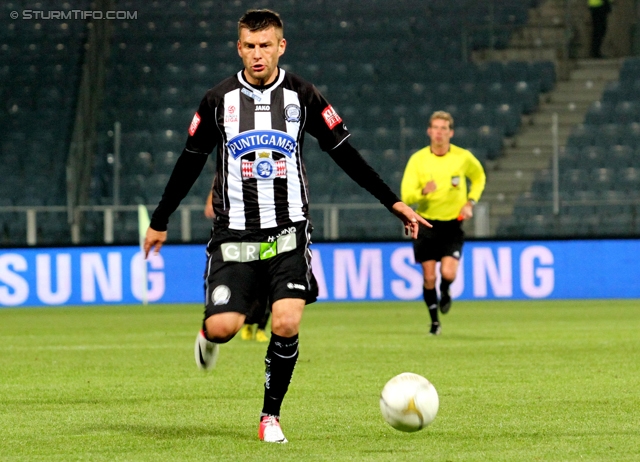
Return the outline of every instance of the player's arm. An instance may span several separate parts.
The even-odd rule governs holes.
[[[208,98],[204,97],[189,129],[189,136],[186,144],[174,167],[159,204],[153,213],[150,222],[150,226],[147,232],[144,245],[145,258],[153,247],[156,254],[159,252],[167,237],[167,228],[170,216],[178,207],[180,203],[188,193],[202,171],[210,153],[217,142],[215,126],[215,116],[209,105]]]
[[[376,171],[371,167],[354,147],[349,144],[348,140],[344,140],[340,145],[329,151],[329,154],[336,163],[359,185],[368,191],[375,197],[389,210],[403,222],[407,235],[411,234],[414,238],[417,237],[418,222],[430,227],[431,225],[402,201],[398,197],[380,177]]]
[[[213,219],[215,215],[213,207],[213,189],[211,189],[207,197],[205,204],[204,213],[205,217],[209,218]]]
[[[418,227],[419,222],[431,227],[426,221],[400,200],[397,196],[362,157],[348,142],[347,138],[350,136],[341,118],[328,102],[315,87],[311,86],[307,90],[308,99],[307,103],[309,116],[306,130],[317,139],[322,150],[329,153],[333,159],[353,180],[379,200],[386,208],[403,221],[405,232],[415,238],[417,237]]]
[[[180,203],[188,193],[202,171],[208,157],[206,154],[196,153],[184,149],[177,161],[170,177],[158,206],[153,213],[146,236],[144,246],[145,256],[146,258],[152,246],[157,254],[167,238],[167,228],[170,216],[178,207]]]
[[[486,184],[486,175],[481,163],[479,161],[475,156],[471,155],[469,157],[467,174],[465,175],[471,180],[471,186],[469,191],[467,197],[477,203],[479,201]]]
[[[470,180],[471,186],[467,196],[468,200],[461,209],[459,217],[464,220],[471,218],[473,215],[473,207],[479,200],[486,184],[486,176],[483,168],[480,162],[471,153],[468,158],[466,176]]]

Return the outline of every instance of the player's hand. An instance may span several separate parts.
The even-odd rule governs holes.
[[[430,180],[425,186],[422,191],[422,194],[425,195],[430,194],[428,193],[434,192],[437,188],[437,186],[434,180]]]
[[[468,202],[461,208],[458,219],[461,220],[465,220],[469,219],[473,217],[473,205],[469,202]]]
[[[402,202],[396,202],[392,208],[393,213],[402,220],[405,230],[405,235],[410,236],[414,239],[418,237],[419,224],[423,224],[429,228],[433,226],[429,223],[409,206]]]
[[[147,230],[143,247],[144,251],[145,259],[147,258],[150,251],[153,247],[156,255],[159,253],[162,246],[167,238],[167,231],[157,231],[149,227]]]

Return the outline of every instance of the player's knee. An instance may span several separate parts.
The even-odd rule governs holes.
[[[456,270],[454,269],[443,269],[442,273],[442,277],[445,279],[446,279],[451,282],[453,282],[455,280],[456,274]]]
[[[431,289],[435,287],[436,280],[436,276],[434,275],[425,275],[424,278],[424,285],[427,289]]]
[[[456,277],[456,272],[454,271],[443,271],[442,274],[442,278],[445,279],[450,282],[453,282]]]
[[[299,329],[299,325],[300,319],[296,316],[281,316],[277,317],[272,317],[272,331],[278,335],[284,337],[291,337],[297,334]]]
[[[225,343],[232,339],[239,330],[239,328],[236,323],[220,322],[221,320],[216,319],[212,316],[205,321],[207,339],[216,343]]]

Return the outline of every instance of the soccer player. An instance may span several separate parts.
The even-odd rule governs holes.
[[[146,255],[153,248],[157,254],[167,237],[168,221],[201,172],[209,154],[217,146],[217,163],[213,187],[214,227],[207,249],[204,323],[196,338],[195,354],[198,367],[209,370],[214,366],[219,352],[219,345],[229,341],[242,327],[252,305],[266,295],[270,301],[272,314],[271,337],[267,348],[264,397],[258,433],[261,441],[286,443],[279,421],[282,402],[290,383],[298,356],[298,334],[304,306],[316,300],[318,289],[311,268],[308,176],[303,161],[303,149],[305,131],[317,139],[321,148],[349,175],[403,222],[406,232],[416,239],[420,223],[430,227],[427,221],[399,199],[349,143],[349,133],[340,116],[313,85],[277,66],[286,48],[282,22],[278,14],[269,10],[249,10],[239,20],[237,50],[245,68],[221,82],[206,93],[190,125],[186,146],[177,161],[160,202],[153,214],[144,245]]]
[[[432,224],[432,228],[421,226],[418,237],[413,243],[415,261],[421,263],[424,279],[423,296],[432,320],[430,334],[438,336],[441,332],[441,327],[438,317],[438,304],[442,314],[446,314],[451,308],[450,286],[455,279],[462,251],[464,234],[461,225],[463,221],[472,217],[474,206],[480,198],[485,186],[486,179],[483,167],[470,151],[461,148],[449,143],[454,134],[452,116],[443,110],[432,113],[427,131],[430,141],[430,145],[414,153],[408,161],[401,184],[401,197],[407,204],[416,205],[417,212]],[[441,283],[440,288],[441,298],[438,303],[436,288],[436,264],[440,260]],[[471,188],[467,192],[467,179],[471,180]]]

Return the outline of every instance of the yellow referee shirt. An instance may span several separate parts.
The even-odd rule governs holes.
[[[483,167],[470,151],[461,148],[451,144],[449,152],[441,156],[433,154],[429,146],[413,154],[407,164],[402,181],[401,188],[402,201],[409,205],[417,205],[416,211],[426,219],[445,221],[456,219],[465,203],[470,199],[478,202],[485,186],[486,178]],[[422,194],[423,187],[432,179],[436,185],[436,190],[426,195]],[[467,192],[467,177],[471,182],[471,189]]]

